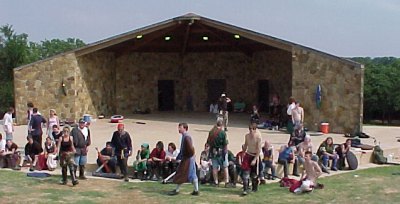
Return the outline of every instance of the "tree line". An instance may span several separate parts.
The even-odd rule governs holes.
[[[365,57],[356,57],[350,59],[365,65],[364,80],[364,121],[368,122],[372,120],[381,120],[381,123],[392,124],[393,120],[400,120],[400,58],[390,57],[379,57],[375,58]]]
[[[28,34],[23,33],[19,34],[14,31],[11,25],[5,25],[0,27],[0,79],[1,83],[0,88],[0,113],[5,112],[9,106],[14,106],[13,87],[13,68],[14,68],[40,60],[71,50],[84,46],[85,44],[82,40],[74,38],[45,40],[38,42],[33,42],[28,40]],[[375,58],[365,57],[355,57],[349,59],[365,65],[364,86],[364,120],[367,122],[371,120],[380,120],[384,123],[390,124],[395,119],[400,119],[400,58],[390,57],[379,57]]]

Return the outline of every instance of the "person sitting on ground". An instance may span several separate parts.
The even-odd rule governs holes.
[[[147,162],[147,166],[151,175],[149,175],[148,179],[157,180],[161,177],[162,166],[165,159],[166,154],[164,150],[164,145],[162,141],[158,141],[155,148],[151,151],[150,156]]]
[[[236,159],[233,153],[229,150],[228,151],[228,162],[229,162],[228,166],[229,182],[231,187],[236,187],[237,180],[238,176],[235,161],[236,163]]]
[[[276,167],[275,167],[273,154],[274,150],[273,146],[270,144],[268,140],[265,140],[264,145],[262,148],[263,156],[263,160],[262,160],[264,167],[263,176],[265,177],[264,173],[267,174],[267,179],[270,180],[275,180],[276,175],[275,172]],[[268,174],[268,170],[271,169],[271,174]]]
[[[242,98],[241,99],[240,97],[238,101],[234,103],[234,112],[238,112],[240,113],[245,111],[246,104],[244,103]]]
[[[20,170],[21,168],[20,164],[19,166],[20,158],[20,154],[18,150],[18,147],[11,139],[6,141],[5,152],[3,153],[4,157],[5,163],[4,167],[13,169],[14,170]]]
[[[255,105],[253,105],[251,114],[250,119],[250,123],[255,123],[259,124],[260,123],[259,119],[260,121],[260,115],[258,109],[259,108]]]
[[[133,164],[134,173],[134,177],[137,178],[144,179],[146,178],[147,164],[146,166],[150,153],[149,148],[149,144],[145,143],[143,143],[140,150],[138,150],[136,158],[136,162],[135,160]]]
[[[289,163],[295,163],[295,155],[294,150],[295,146],[293,146],[283,145],[279,151],[278,163],[284,166],[284,177],[287,178],[288,178],[288,167]],[[295,176],[300,176],[296,173],[298,172],[293,172],[294,177]],[[293,171],[296,171],[294,170],[298,168],[293,168]]]
[[[176,171],[177,165],[178,167],[179,162],[177,159],[178,153],[179,155],[179,150],[177,149],[175,144],[172,142],[168,144],[168,150],[167,148],[164,164],[164,178],[168,177],[169,175]]]
[[[336,151],[339,157],[339,161],[338,168],[340,170],[344,169],[345,165],[345,161],[347,157],[347,153],[350,151],[351,145],[352,140],[351,139],[347,139],[345,143],[341,144],[340,146],[336,148]]]
[[[306,151],[304,155],[304,169],[301,176],[300,181],[302,181],[302,185],[298,188],[293,191],[296,193],[309,192],[313,190],[314,187],[318,185],[317,182],[318,177],[322,174],[322,171],[317,162],[312,160],[312,152],[308,151]]]
[[[57,148],[54,142],[51,138],[52,137],[47,137],[44,146],[44,156],[46,160],[47,169],[50,171],[54,171],[57,166],[57,159],[56,161],[57,153]]]
[[[337,166],[336,168],[338,157],[338,156],[335,152],[333,141],[332,137],[327,137],[325,141],[322,142],[318,149],[317,154],[322,161],[323,169],[326,169],[328,165],[329,160],[332,160],[331,170],[336,171],[337,171]]]
[[[209,159],[209,151],[210,147],[209,144],[205,143],[204,149],[201,153],[200,158],[200,166],[199,170],[200,172],[199,177],[201,185],[202,184],[204,184],[210,181],[210,173],[211,163]]]
[[[61,136],[62,138],[63,133],[62,132],[59,128],[58,125],[53,125],[52,128],[52,133],[51,133],[53,138],[52,138],[54,141],[56,145],[58,145],[58,141]]]
[[[236,167],[237,175],[243,180],[242,166],[244,155],[246,154],[246,150],[244,145],[242,145],[242,150],[236,154]]]
[[[110,172],[115,174],[116,172],[117,160],[114,149],[112,148],[112,144],[109,140],[107,143],[106,141],[106,147],[101,150],[100,153],[99,157],[101,157],[102,158],[97,158],[97,163],[99,167],[105,163],[102,162],[106,162],[106,164],[109,168]],[[102,172],[106,173],[104,166],[102,169]]]
[[[37,142],[33,140],[32,136],[28,136],[27,139],[28,142],[27,143],[25,146],[25,155],[23,163],[24,162],[28,162],[30,165],[29,171],[33,171],[35,170],[39,155],[43,153],[43,150],[40,144]]]

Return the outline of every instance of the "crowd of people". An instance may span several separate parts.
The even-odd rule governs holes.
[[[132,141],[130,135],[125,129],[124,124],[119,123],[110,141],[106,142],[104,149],[98,152],[97,164],[102,167],[103,173],[116,173],[118,168],[124,180],[129,181],[128,175],[133,174],[132,179],[151,180],[159,181],[168,178],[178,185],[169,195],[179,194],[181,183],[192,182],[194,186],[193,195],[199,195],[199,184],[208,184],[219,187],[222,181],[225,187],[234,188],[238,182],[243,184],[242,195],[247,195],[250,191],[257,192],[259,185],[264,184],[266,180],[274,180],[279,177],[276,170],[277,165],[281,165],[283,169],[283,178],[289,178],[289,165],[293,164],[293,176],[298,176],[306,186],[298,189],[297,192],[310,191],[316,186],[318,177],[324,172],[329,173],[328,166],[334,171],[343,168],[345,158],[351,144],[347,141],[338,147],[333,146],[333,139],[329,137],[316,149],[312,143],[311,138],[304,130],[304,110],[300,107],[300,103],[291,98],[287,109],[288,127],[293,126],[293,130],[288,128],[290,138],[287,145],[282,145],[279,149],[278,158],[274,158],[274,148],[271,142],[267,140],[263,141],[256,121],[252,121],[248,127],[249,132],[245,136],[241,151],[234,154],[229,148],[227,133],[228,113],[226,105],[230,100],[224,93],[221,98],[217,120],[215,124],[210,130],[198,163],[194,159],[195,152],[187,123],[178,124],[178,131],[181,135],[181,143],[179,147],[171,141],[166,147],[163,141],[158,141],[152,150],[148,143],[143,143],[137,152],[133,166],[133,172],[128,172],[128,158],[133,155]],[[4,117],[4,129],[6,133],[6,139],[0,133],[0,155],[1,167],[7,167],[17,170],[29,163],[30,171],[43,169],[54,170],[57,166],[57,160],[61,168],[62,177],[61,184],[67,184],[67,173],[69,169],[72,185],[80,184],[78,180],[86,180],[85,169],[87,162],[88,148],[91,144],[90,127],[90,121],[79,119],[77,127],[71,129],[65,125],[61,130],[56,111],[51,108],[48,119],[41,115],[36,107],[28,102],[27,121],[28,127],[27,140],[24,155],[20,155],[17,144],[13,143],[13,135],[14,127],[10,118],[15,109],[11,108]],[[47,127],[46,139],[42,146],[43,127]]]

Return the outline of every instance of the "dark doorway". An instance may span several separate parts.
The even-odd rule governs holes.
[[[226,92],[226,80],[224,79],[210,79],[208,80],[207,81],[207,89],[208,105],[211,103],[215,102],[218,100],[222,93]]]
[[[158,107],[159,111],[167,111],[174,110],[174,103],[175,105],[174,99],[175,95],[174,88],[174,81],[172,80],[159,80],[158,83]]]
[[[267,80],[258,80],[258,99],[259,111],[268,112],[269,112],[269,81]]]

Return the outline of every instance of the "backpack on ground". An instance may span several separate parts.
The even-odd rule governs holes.
[[[379,145],[378,145],[374,147],[373,154],[373,163],[380,164],[386,164],[387,162],[387,158],[383,155],[383,151]]]

